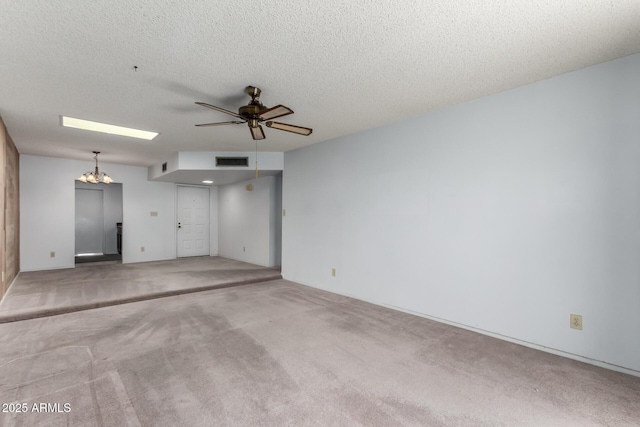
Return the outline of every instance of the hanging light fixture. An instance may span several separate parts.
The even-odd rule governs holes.
[[[95,171],[88,171],[77,179],[82,182],[96,184],[100,183],[109,184],[113,182],[113,180],[110,176],[103,172],[99,172],[98,163],[98,157],[99,151],[92,151],[95,155],[94,158],[96,162]]]

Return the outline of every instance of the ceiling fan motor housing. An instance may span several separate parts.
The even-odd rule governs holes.
[[[239,114],[244,117],[247,118],[252,118],[258,116],[262,110],[266,109],[265,108],[262,104],[258,103],[253,104],[253,100],[250,104],[243,106],[239,108]]]
[[[263,111],[267,109],[259,100],[261,92],[259,88],[251,86],[247,86],[245,91],[252,99],[248,105],[243,106],[239,108],[239,114],[245,118],[249,121],[249,127],[257,127],[260,121],[259,114]]]

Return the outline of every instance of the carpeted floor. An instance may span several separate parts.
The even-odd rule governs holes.
[[[330,426],[356,425],[371,426],[636,426],[640,424],[640,379],[512,344],[447,325],[282,280],[275,280],[9,323],[0,324],[0,401],[12,411],[0,413],[0,426],[302,426],[307,425]],[[16,413],[17,403],[27,413]]]
[[[195,257],[161,261],[130,264],[113,264],[107,263],[85,264],[73,269],[66,269],[20,273],[0,304],[0,323],[15,321],[95,308],[218,288],[277,279],[282,278],[279,269],[263,267],[220,257]]]

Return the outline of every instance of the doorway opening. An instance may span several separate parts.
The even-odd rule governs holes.
[[[123,207],[122,184],[118,183],[104,184],[92,184],[75,181],[75,265],[101,262],[122,263],[122,227]]]

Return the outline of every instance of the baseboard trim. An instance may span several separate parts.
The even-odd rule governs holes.
[[[306,286],[358,300],[379,306],[413,315],[467,330],[498,339],[548,353],[574,360],[614,371],[623,373],[637,377],[640,377],[640,371],[633,369],[573,353],[534,343],[524,340],[455,322],[422,313],[383,303],[351,295],[347,293],[340,292],[323,288],[310,284],[289,279],[283,275],[283,279]]]
[[[67,269],[71,269],[75,268],[75,262],[74,264],[67,266],[61,266],[47,267],[28,269],[22,269],[21,272],[34,272],[39,271],[56,270]]]
[[[5,298],[9,293],[12,287],[16,281],[19,276],[21,272],[22,271],[18,271],[18,272],[12,280],[4,294],[0,299],[0,307]]]

